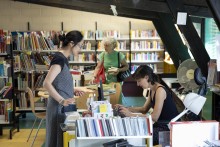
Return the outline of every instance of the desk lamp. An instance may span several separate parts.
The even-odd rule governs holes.
[[[185,107],[184,111],[182,112],[177,116],[170,121],[173,122],[174,122],[178,120],[179,119],[190,110],[191,111],[197,115],[198,115],[202,108],[205,103],[206,99],[206,98],[195,93],[190,93],[186,95],[183,101],[183,103]]]

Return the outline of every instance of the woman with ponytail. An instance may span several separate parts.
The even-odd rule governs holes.
[[[45,79],[43,84],[45,89],[48,91],[49,95],[47,106],[46,117],[46,147],[63,147],[63,133],[60,127],[60,123],[64,123],[65,117],[65,113],[63,112],[73,111],[74,107],[70,105],[75,103],[74,96],[75,95],[81,96],[84,92],[92,92],[86,88],[80,87],[73,87],[73,79],[71,74],[70,74],[68,61],[68,57],[73,54],[73,55],[77,55],[81,48],[83,43],[83,38],[82,34],[78,31],[71,31],[65,35],[59,36],[60,41],[62,42],[62,46],[59,51],[53,56],[48,73]]]
[[[170,91],[167,89],[161,84],[160,84],[158,76],[154,73],[153,74],[153,69],[146,65],[140,65],[132,76],[137,82],[137,85],[143,88],[144,89],[150,89],[150,92],[148,98],[145,103],[142,107],[131,107],[127,108],[120,105],[116,105],[116,107],[119,107],[120,113],[123,114],[128,117],[135,116],[137,116],[137,114],[133,114],[136,113],[140,113],[138,116],[146,116],[146,113],[150,110],[148,109],[153,108],[153,112],[151,113],[152,119],[154,123],[153,128],[153,143],[154,145],[158,144],[158,135],[159,131],[167,131],[169,130],[167,125],[170,121],[172,119],[178,115],[178,112],[175,104],[171,95]]]

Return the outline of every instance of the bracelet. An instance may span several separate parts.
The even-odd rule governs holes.
[[[59,102],[59,104],[63,105],[64,103],[64,99],[62,98]]]

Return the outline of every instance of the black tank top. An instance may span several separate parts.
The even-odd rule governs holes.
[[[158,122],[168,122],[172,119],[178,115],[178,112],[175,104],[172,97],[171,92],[167,90],[164,86],[158,86],[154,94],[153,99],[153,101],[150,93],[151,102],[151,105],[153,109],[155,105],[155,102],[156,98],[155,98],[157,90],[159,87],[163,87],[166,92],[166,96],[167,95],[165,100],[164,101],[163,107],[161,113],[159,117]]]

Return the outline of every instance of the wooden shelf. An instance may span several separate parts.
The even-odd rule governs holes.
[[[4,79],[8,78],[8,76],[0,76],[0,79]]]
[[[28,111],[32,111],[30,107],[26,108],[16,108],[16,112],[21,112]],[[35,111],[45,111],[46,109],[46,107],[35,107]]]
[[[0,101],[9,101],[9,99],[0,99]]]
[[[13,72],[16,73],[22,72],[27,73],[40,72],[48,72],[50,70],[17,70]]]
[[[116,50],[114,51],[123,52],[129,52],[129,50],[128,49],[124,49],[122,50],[121,48],[120,50]],[[99,50],[101,49],[97,50],[97,52],[102,52],[106,50],[103,49]]]
[[[0,53],[0,56],[7,56],[9,54],[5,53]]]
[[[87,41],[95,41],[95,38],[85,38],[82,40]]]
[[[0,124],[10,124],[10,122],[6,122],[5,120],[1,120],[0,118]]]
[[[129,38],[114,38],[117,40],[129,40]],[[96,40],[100,41],[104,39],[105,38],[97,38]]]
[[[13,52],[57,52],[59,50],[13,50]]]
[[[132,64],[137,63],[137,64],[140,63],[144,63],[148,64],[153,63],[163,63],[165,61],[131,61]]]
[[[89,50],[84,49],[80,50],[80,52],[95,52],[95,50]]]
[[[149,37],[145,38],[131,38],[131,40],[161,40],[161,38],[159,37]]]
[[[95,64],[95,61],[69,61],[70,64]]]
[[[131,49],[131,52],[163,52],[165,50],[163,49]]]
[[[76,138],[80,140],[95,139],[118,139],[122,138],[126,139],[131,138],[152,138],[152,136],[150,135],[146,136],[111,136],[97,137],[78,137]]]

